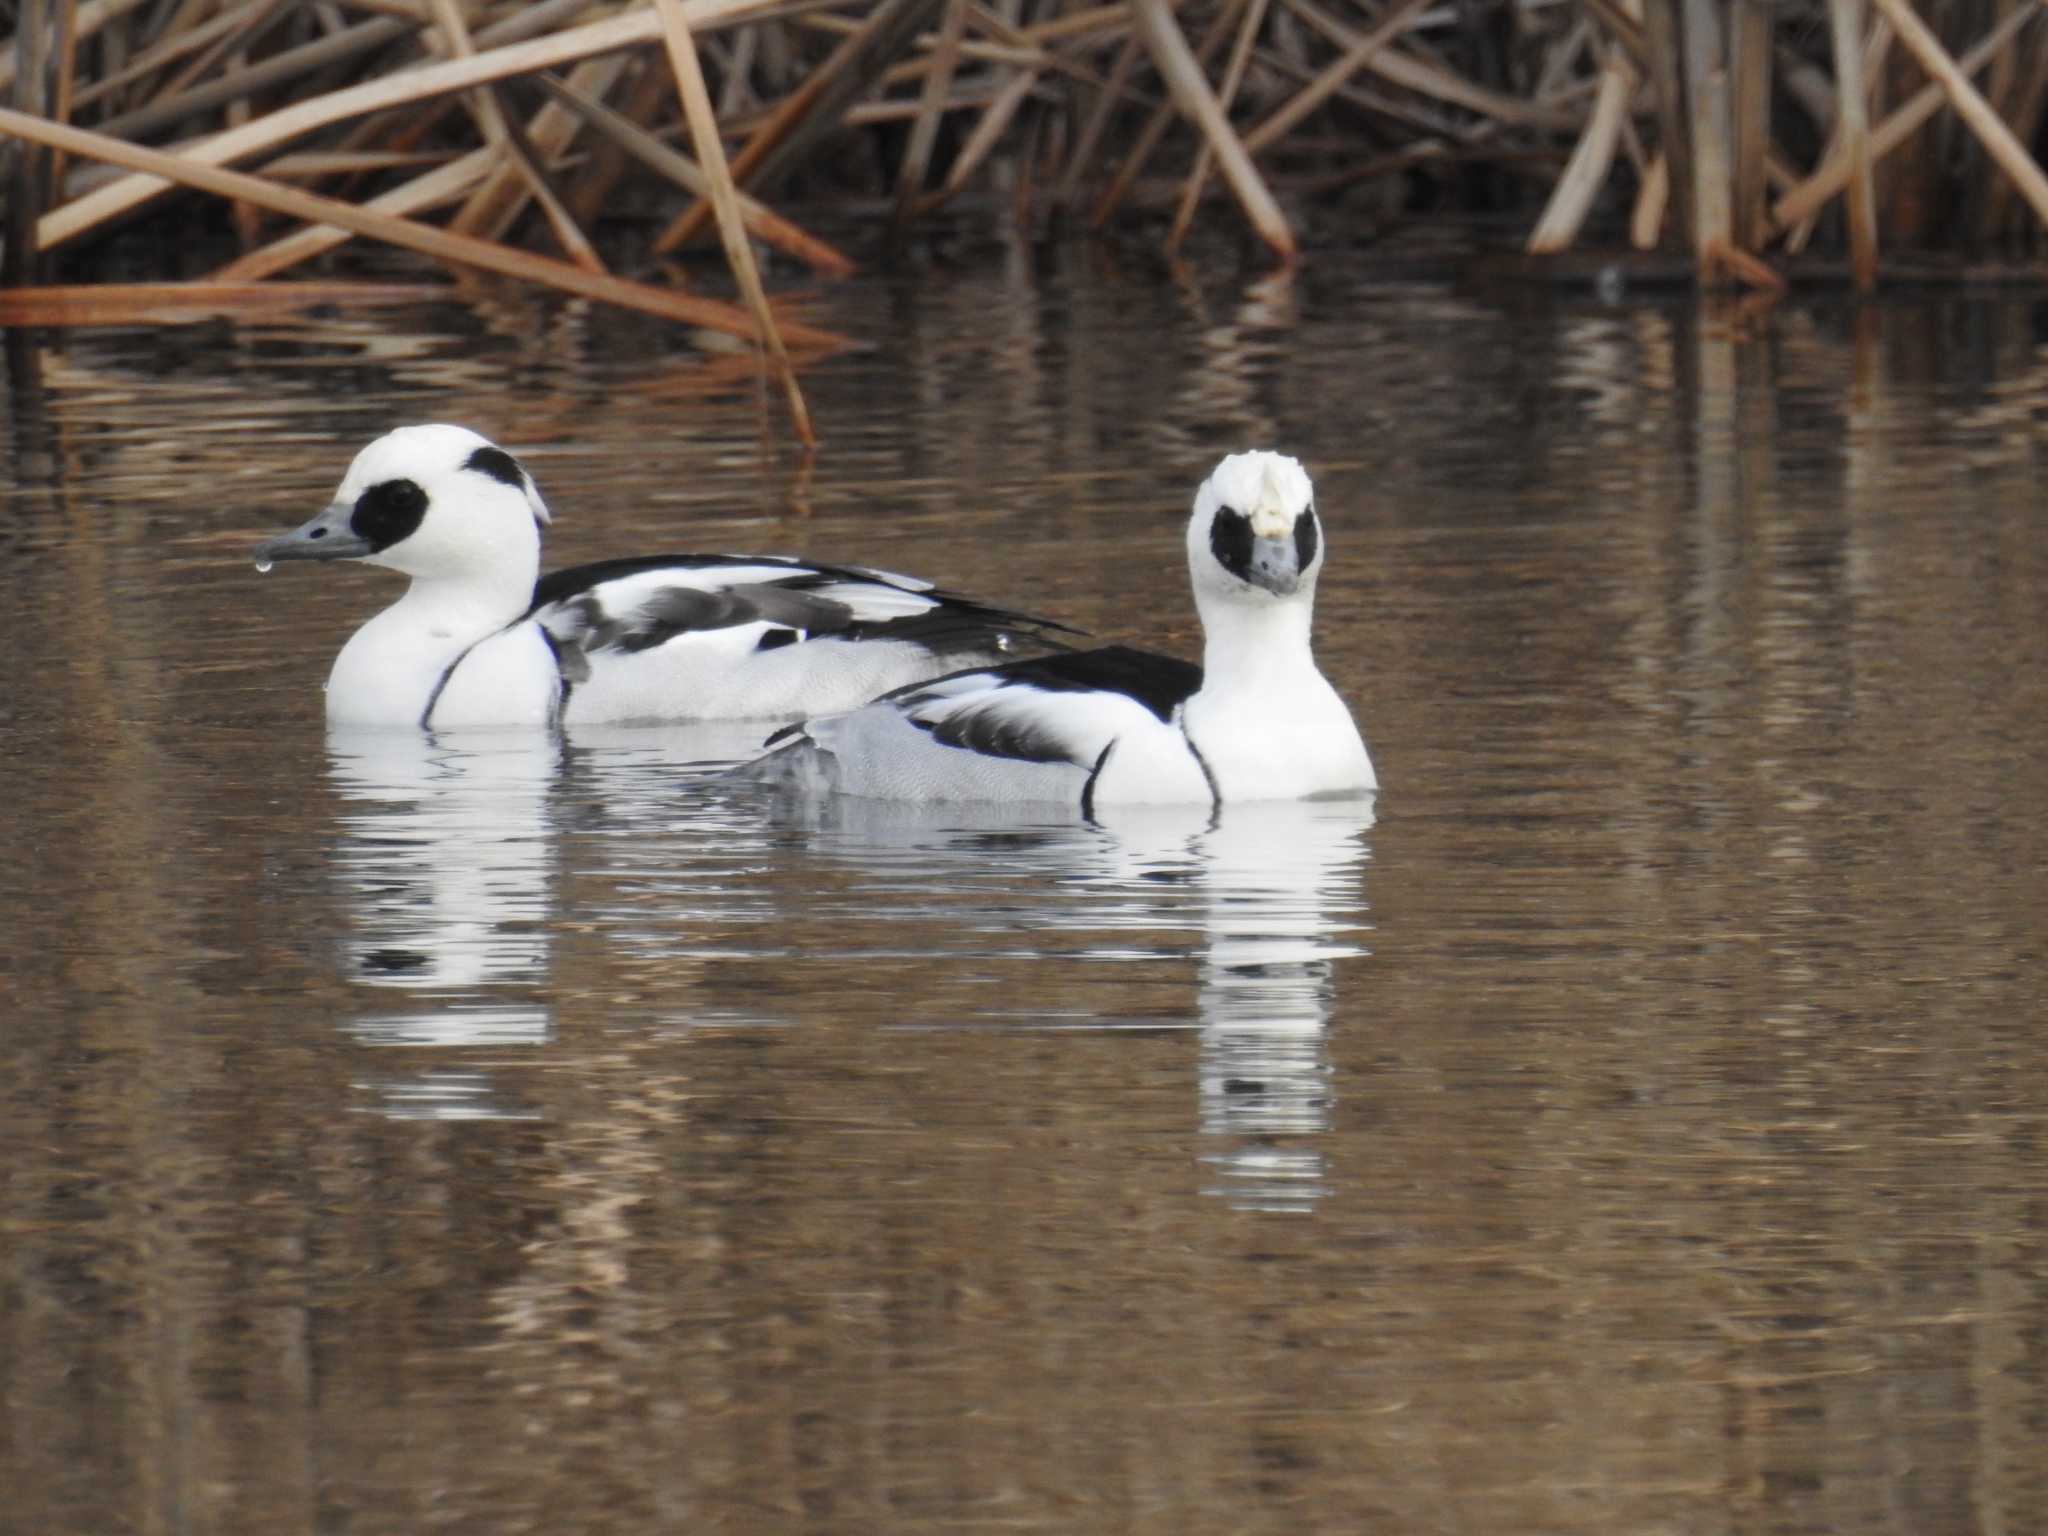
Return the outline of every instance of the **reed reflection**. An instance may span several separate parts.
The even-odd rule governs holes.
[[[542,1046],[551,1038],[550,1009],[532,994],[549,983],[555,859],[549,803],[561,747],[553,737],[534,733],[473,734],[450,740],[407,731],[337,730],[329,734],[330,776],[345,807],[336,819],[340,837],[333,864],[352,922],[342,947],[344,975],[356,984],[405,994],[404,1005],[359,1013],[347,1026],[362,1042],[380,1047],[492,1048]],[[415,1074],[393,1073],[375,1084],[388,1112],[409,1117],[466,1118],[500,1113],[480,1072],[437,1065]]]

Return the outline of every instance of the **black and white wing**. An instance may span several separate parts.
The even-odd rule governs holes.
[[[654,719],[791,719],[853,708],[885,691],[949,671],[1059,645],[1060,625],[949,594],[916,579],[879,571],[819,565],[784,557],[674,556],[610,561],[555,573],[538,583],[531,617],[550,638],[568,694],[563,717],[573,723]]]
[[[902,642],[919,646],[936,656],[969,659],[1059,644],[1053,635],[1073,632],[1056,623],[977,602],[907,576],[876,570],[815,564],[792,558],[670,555],[598,562],[551,573],[537,584],[532,613],[557,643],[589,656],[608,650],[639,653],[697,637],[717,637],[721,648],[766,650],[814,639]]]
[[[1120,775],[1151,772],[1179,780],[1197,770],[1174,717],[1178,708],[1202,683],[1199,666],[1121,646],[1051,655],[989,669],[965,671],[904,687],[857,711],[803,722],[769,738],[785,759],[770,774],[805,788],[886,799],[1077,802],[1089,811],[1097,782],[1114,756]]]

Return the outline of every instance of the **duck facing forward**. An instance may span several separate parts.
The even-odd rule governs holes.
[[[400,600],[363,625],[344,646],[326,682],[326,715],[334,724],[447,727],[737,720],[783,721],[852,707],[892,688],[1056,642],[1058,625],[972,602],[907,576],[780,557],[666,555],[599,562],[538,576],[541,534],[551,517],[533,481],[514,456],[467,428],[438,424],[398,428],[358,453],[329,507],[300,528],[262,543],[254,553],[260,570],[286,560],[358,560],[404,572],[412,582]]]
[[[1310,480],[1296,460],[1268,451],[1226,457],[1198,490],[1185,540],[1194,596],[1206,639],[1202,666],[1120,646],[1048,656],[908,685],[859,709],[792,725],[769,739],[770,752],[744,771],[796,790],[899,800],[1065,802],[1090,817],[1113,806],[1331,798],[1365,794],[1378,787],[1368,751],[1346,705],[1316,667],[1309,645],[1314,592],[1325,551]]]

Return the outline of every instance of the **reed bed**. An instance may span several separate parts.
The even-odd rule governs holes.
[[[1173,252],[1199,222],[1236,221],[1280,264],[1301,259],[1303,227],[1341,227],[1347,239],[1445,209],[1480,209],[1518,222],[1528,253],[1556,254],[1588,240],[1676,252],[1705,280],[1775,285],[1788,261],[1815,246],[1845,252],[1862,287],[1879,281],[1885,249],[1929,247],[2030,256],[2048,219],[2048,185],[2034,157],[2048,95],[2040,0],[1127,0],[647,0],[627,5],[555,0],[21,0],[0,63],[0,135],[10,140],[4,274],[16,290],[99,274],[136,225],[173,268],[193,231],[232,232],[230,252],[191,281],[196,301],[310,271],[331,279],[337,249],[364,240],[645,312],[762,347],[803,420],[791,358],[840,344],[771,300],[755,254],[772,251],[776,274],[845,275],[857,258],[805,225],[835,198],[899,236],[963,197],[1005,199],[1018,218],[1153,233]],[[715,240],[732,275],[729,297],[687,291],[670,257]]]

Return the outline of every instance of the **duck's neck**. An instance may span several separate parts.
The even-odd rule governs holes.
[[[538,559],[519,569],[449,576],[416,576],[403,596],[359,629],[339,654],[327,684],[327,714],[334,721],[382,724],[418,724],[446,673],[469,649],[519,619],[531,604]]]
[[[1290,601],[1252,602],[1220,599],[1204,594],[1196,602],[1205,634],[1203,693],[1255,698],[1283,679],[1315,671],[1310,644],[1312,597],[1306,595]]]
[[[512,568],[450,576],[415,576],[405,594],[379,618],[398,618],[409,626],[432,633],[467,634],[469,643],[493,633],[522,616],[531,604],[537,578],[538,559],[507,564]]]

